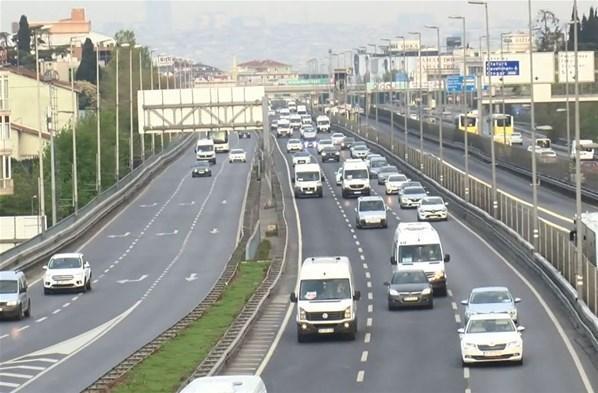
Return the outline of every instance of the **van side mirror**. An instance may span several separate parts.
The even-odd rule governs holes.
[[[450,256],[449,254],[445,254],[444,257],[444,259],[443,259],[445,263],[448,262],[450,262]]]
[[[460,334],[464,334],[464,328],[461,328],[457,329],[457,332]]]
[[[576,240],[576,230],[573,230],[569,232],[569,240],[572,242]]]
[[[360,300],[361,295],[359,290],[355,290],[357,291],[354,291],[353,300],[358,301]]]
[[[514,301],[514,303],[519,303],[523,300],[520,298],[515,298]]]
[[[42,268],[43,270],[47,270],[48,268],[47,264],[46,266],[45,264]]]
[[[296,303],[297,301],[297,297],[295,293],[296,292],[292,292],[290,295],[290,300],[292,303]]]
[[[320,179],[321,181],[325,181],[325,178],[323,174],[320,176]]]
[[[293,175],[291,178],[291,182],[294,183],[295,183],[295,178]]]
[[[391,256],[390,259],[390,264],[393,265],[397,265],[397,262],[394,256]]]
[[[90,268],[90,265],[88,261],[87,260],[84,264],[84,268]]]
[[[518,326],[517,329],[518,332],[522,332],[525,331],[525,327],[523,326]]]
[[[388,287],[389,285],[390,287],[390,283],[387,281],[386,280],[383,284],[383,285]]]
[[[462,300],[460,303],[465,306],[469,305],[468,304],[468,300]]]

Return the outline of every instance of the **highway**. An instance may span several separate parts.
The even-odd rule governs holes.
[[[572,225],[571,220],[575,213],[575,201],[574,197],[541,185],[538,189],[539,207],[555,213],[559,216],[547,214],[540,211],[541,216],[568,229]],[[529,179],[516,175],[509,171],[497,166],[496,171],[497,187],[502,190],[522,200],[531,202],[532,195],[531,184]],[[470,154],[469,159],[470,174],[490,184],[491,180],[491,168],[489,164]],[[445,161],[464,171],[464,153],[460,150],[444,147],[443,152]],[[424,150],[438,156],[439,152],[439,144],[434,142],[424,139]],[[388,135],[390,131],[390,126],[380,120],[377,125],[374,119],[370,119],[369,125]],[[404,143],[403,123],[399,121],[395,120],[395,132],[394,136],[398,142]],[[410,129],[417,134],[410,133],[408,140],[410,146],[419,149],[420,142],[417,130]],[[584,202],[582,211],[594,210],[597,206]]]
[[[255,148],[255,138],[241,140],[231,136],[231,147],[244,147],[248,154],[248,163],[229,163],[226,154],[219,154],[212,177],[191,178],[191,169],[196,160],[191,147],[159,175],[127,206],[77,248],[87,256],[93,271],[93,290],[83,294],[72,293],[43,295],[41,283],[37,279],[32,287],[32,317],[21,321],[8,321],[0,324],[0,392],[79,392],[125,358],[190,312],[205,296],[219,277],[237,242],[251,161]]]
[[[303,344],[298,344],[293,313],[262,375],[270,392],[387,392],[394,391],[417,392],[547,392],[552,393],[592,391],[598,388],[598,361],[595,353],[587,354],[583,339],[569,322],[563,308],[547,286],[526,269],[506,260],[474,233],[452,217],[446,222],[432,224],[439,232],[445,251],[452,256],[447,266],[449,297],[436,299],[434,310],[387,311],[386,290],[382,283],[391,277],[389,260],[393,231],[398,221],[416,221],[415,210],[399,210],[396,196],[384,196],[392,210],[389,229],[356,230],[353,224],[356,201],[343,199],[334,181],[334,173],[339,164],[321,164],[325,174],[324,199],[297,199],[302,238],[301,246],[303,258],[326,255],[346,255],[352,262],[357,288],[362,294],[358,309],[359,331],[355,342],[333,338],[319,339]],[[474,286],[504,285],[509,287],[514,295],[523,299],[519,306],[520,323],[528,329],[524,334],[524,362],[523,366],[493,365],[472,368],[461,366],[457,328],[462,326],[463,310],[459,304]],[[384,195],[383,188],[372,182],[374,193]],[[279,141],[283,151],[286,138]]]

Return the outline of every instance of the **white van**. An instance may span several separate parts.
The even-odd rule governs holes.
[[[263,381],[259,376],[251,375],[225,375],[223,376],[211,376],[196,378],[181,390],[180,393],[238,393],[267,393],[265,385]]]
[[[571,145],[571,152],[570,156],[571,160],[576,160],[576,150],[579,146],[580,152],[579,150],[580,160],[594,160],[594,144],[592,140],[573,140],[573,143]]]
[[[321,132],[330,132],[330,121],[329,117],[324,115],[321,115],[316,117],[316,126],[318,131]]]
[[[306,105],[297,105],[297,114],[302,115],[307,114],[307,109]]]
[[[360,160],[352,160],[343,162],[343,168],[341,178],[342,183],[341,185],[343,198],[362,196],[370,196],[370,185],[368,168],[366,163]]]
[[[393,270],[399,270],[403,267],[416,268],[422,269],[425,273],[428,279],[438,294],[445,296],[447,287],[447,277],[445,269],[445,263],[450,261],[450,254],[443,254],[441,242],[437,232],[430,223],[424,222],[412,222],[410,223],[399,223],[395,231],[390,262],[395,267]]]
[[[357,302],[360,298],[360,292],[356,290],[350,260],[345,256],[336,256],[332,257],[312,257],[305,260],[300,269],[297,291],[291,294],[291,301],[297,303],[296,319],[297,329],[297,338],[299,342],[304,342],[309,335],[322,335],[339,334],[346,335],[351,339],[355,339],[357,328]]]
[[[201,161],[208,161],[212,163],[212,164],[216,164],[216,154],[214,145],[214,141],[212,139],[208,139],[200,138],[197,142],[195,149],[196,156],[196,160]]]
[[[294,170],[293,182],[294,184],[294,194],[296,198],[312,196],[321,198],[323,196],[322,177],[319,164],[315,163],[310,163],[306,164],[299,164],[295,165]]]
[[[290,125],[293,130],[300,130],[301,127],[303,123],[302,124],[302,119],[300,115],[296,114],[291,114],[289,119],[290,121]]]
[[[276,132],[277,137],[288,136],[286,137],[291,137],[292,135],[292,130],[290,126],[290,123],[288,119],[280,119],[278,122]]]

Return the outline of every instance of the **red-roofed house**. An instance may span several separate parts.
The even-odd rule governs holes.
[[[292,66],[273,60],[266,59],[264,60],[253,60],[236,65],[236,71],[237,81],[244,82],[260,83],[275,82],[280,80],[297,79],[298,75],[292,68]]]

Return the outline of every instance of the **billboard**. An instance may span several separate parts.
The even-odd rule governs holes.
[[[154,58],[154,65],[158,67],[166,67],[173,66],[174,64],[174,58],[171,56],[165,55],[161,55],[159,56]]]
[[[504,80],[505,85],[514,84],[530,84],[530,58],[529,53],[505,53],[502,59],[500,54],[493,54],[490,58],[490,64],[497,64],[505,71],[510,70],[510,72],[505,72],[506,75],[502,77]],[[553,52],[535,52],[533,54],[535,83],[555,83],[555,64]],[[497,78],[502,78],[495,73],[496,69],[491,69],[491,75],[493,78],[493,84],[495,84]],[[515,63],[518,63],[518,74],[514,73]],[[484,64],[489,63],[486,55],[484,58]],[[487,69],[485,69],[485,76],[488,76]]]
[[[446,38],[446,46],[449,51],[453,49],[460,48],[462,44],[462,40],[460,36],[450,36]]]
[[[591,51],[580,51],[578,54],[578,73],[580,82],[595,82],[595,64],[594,53]],[[575,72],[575,56],[573,51],[569,52],[562,52],[558,53],[558,81],[564,83],[568,80],[571,84],[574,80]]]

